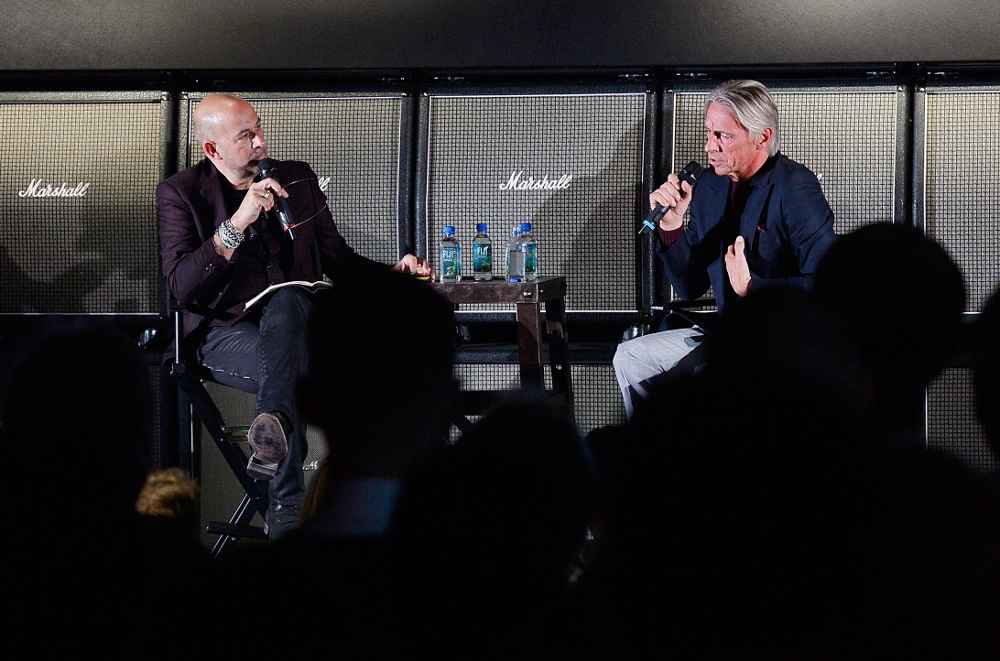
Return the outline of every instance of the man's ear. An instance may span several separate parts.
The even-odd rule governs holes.
[[[210,141],[205,141],[207,142],[202,143],[202,147],[205,154],[209,159],[214,160],[219,156],[219,153],[214,142]]]
[[[757,148],[767,150],[769,147],[770,143],[773,136],[773,129],[770,127],[766,127],[762,132],[758,140],[757,144]]]

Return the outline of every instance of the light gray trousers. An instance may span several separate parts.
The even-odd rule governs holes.
[[[697,342],[691,342],[688,338],[700,338],[704,332],[697,327],[658,331],[618,344],[613,363],[618,383],[623,395],[627,416],[631,419],[634,409],[634,397],[645,398],[648,394],[645,381],[672,368],[697,346]]]

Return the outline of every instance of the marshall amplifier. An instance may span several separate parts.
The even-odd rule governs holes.
[[[772,93],[779,111],[780,149],[786,156],[809,167],[817,176],[834,213],[836,233],[842,234],[865,225],[881,222],[907,222],[909,209],[907,184],[910,164],[907,126],[910,108],[906,88],[894,85],[873,84],[862,81],[846,81],[836,86],[824,86],[799,83],[763,81]],[[706,165],[704,115],[706,98],[715,84],[679,85],[664,95],[664,148],[661,168],[663,180],[692,159]],[[664,279],[660,279],[663,293],[668,286]]]
[[[566,308],[571,318],[576,312],[616,316],[636,315],[643,295],[638,266],[637,233],[651,172],[651,142],[656,114],[656,93],[643,84],[563,85],[548,87],[502,87],[482,88],[441,86],[424,90],[419,99],[418,164],[416,191],[417,241],[439,270],[438,245],[446,225],[455,225],[462,248],[462,273],[472,276],[472,246],[477,222],[487,222],[493,245],[493,277],[505,276],[505,246],[511,229],[527,221],[538,244],[539,275],[565,275],[568,285]],[[458,314],[509,311],[500,306],[463,306]]]
[[[0,314],[66,314],[155,315],[158,311],[159,262],[157,242],[155,188],[164,175],[169,103],[165,92],[116,92],[48,93],[0,93],[0,148],[5,163],[0,171],[0,281],[4,290],[0,302]]]
[[[281,160],[299,160],[307,162],[316,174],[338,228],[348,243],[360,254],[383,263],[395,264],[403,253],[415,251],[411,227],[410,183],[413,98],[400,89],[333,93],[234,93],[251,103],[261,119],[270,157]],[[189,92],[182,95],[179,167],[184,168],[201,160],[204,154],[194,135],[191,119],[194,108],[208,93]],[[277,178],[292,196],[301,182],[285,182],[278,171]]]
[[[967,291],[967,312],[978,313],[1000,282],[1000,197],[997,192],[1000,176],[1000,87],[983,85],[975,87],[931,85],[917,90],[915,109],[915,138],[916,166],[914,172],[916,223],[922,223],[926,234],[940,243],[963,271]]]

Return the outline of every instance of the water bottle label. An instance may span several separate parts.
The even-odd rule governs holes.
[[[537,246],[533,245],[527,245],[525,251],[525,266],[526,272],[537,272]]]
[[[492,272],[492,246],[489,244],[475,244],[473,251],[473,262],[474,272]]]
[[[456,278],[460,276],[460,266],[458,249],[454,247],[444,247],[441,251],[442,275],[446,278]]]

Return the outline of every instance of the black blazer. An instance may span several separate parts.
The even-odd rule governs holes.
[[[323,272],[336,281],[347,267],[373,262],[357,255],[339,233],[315,174],[306,163],[293,161],[274,161],[280,182],[301,182],[290,191],[288,201],[292,216],[297,222],[294,241],[281,231],[276,218],[270,217],[256,222],[247,229],[247,238],[236,251],[231,262],[216,252],[213,238],[216,228],[228,218],[223,192],[224,179],[207,158],[159,183],[156,191],[159,217],[159,233],[162,271],[172,296],[189,310],[184,315],[183,336],[187,336],[200,326],[233,324],[245,315],[243,304],[271,284],[292,280],[315,281],[322,276],[317,271],[315,255],[317,247]],[[260,268],[248,255],[249,250],[259,250],[262,242],[267,244],[271,269]]]
[[[780,154],[769,159],[750,181],[751,190],[741,218],[739,234],[744,237],[754,290],[779,283],[809,288],[818,262],[837,238],[833,230],[833,214],[816,177],[810,170]],[[694,189],[687,229],[669,249],[660,242],[657,251],[671,284],[683,299],[693,299],[703,295],[711,285],[720,311],[729,296],[735,296],[729,288],[724,256],[728,247],[722,224],[729,195],[731,178],[705,170]]]

